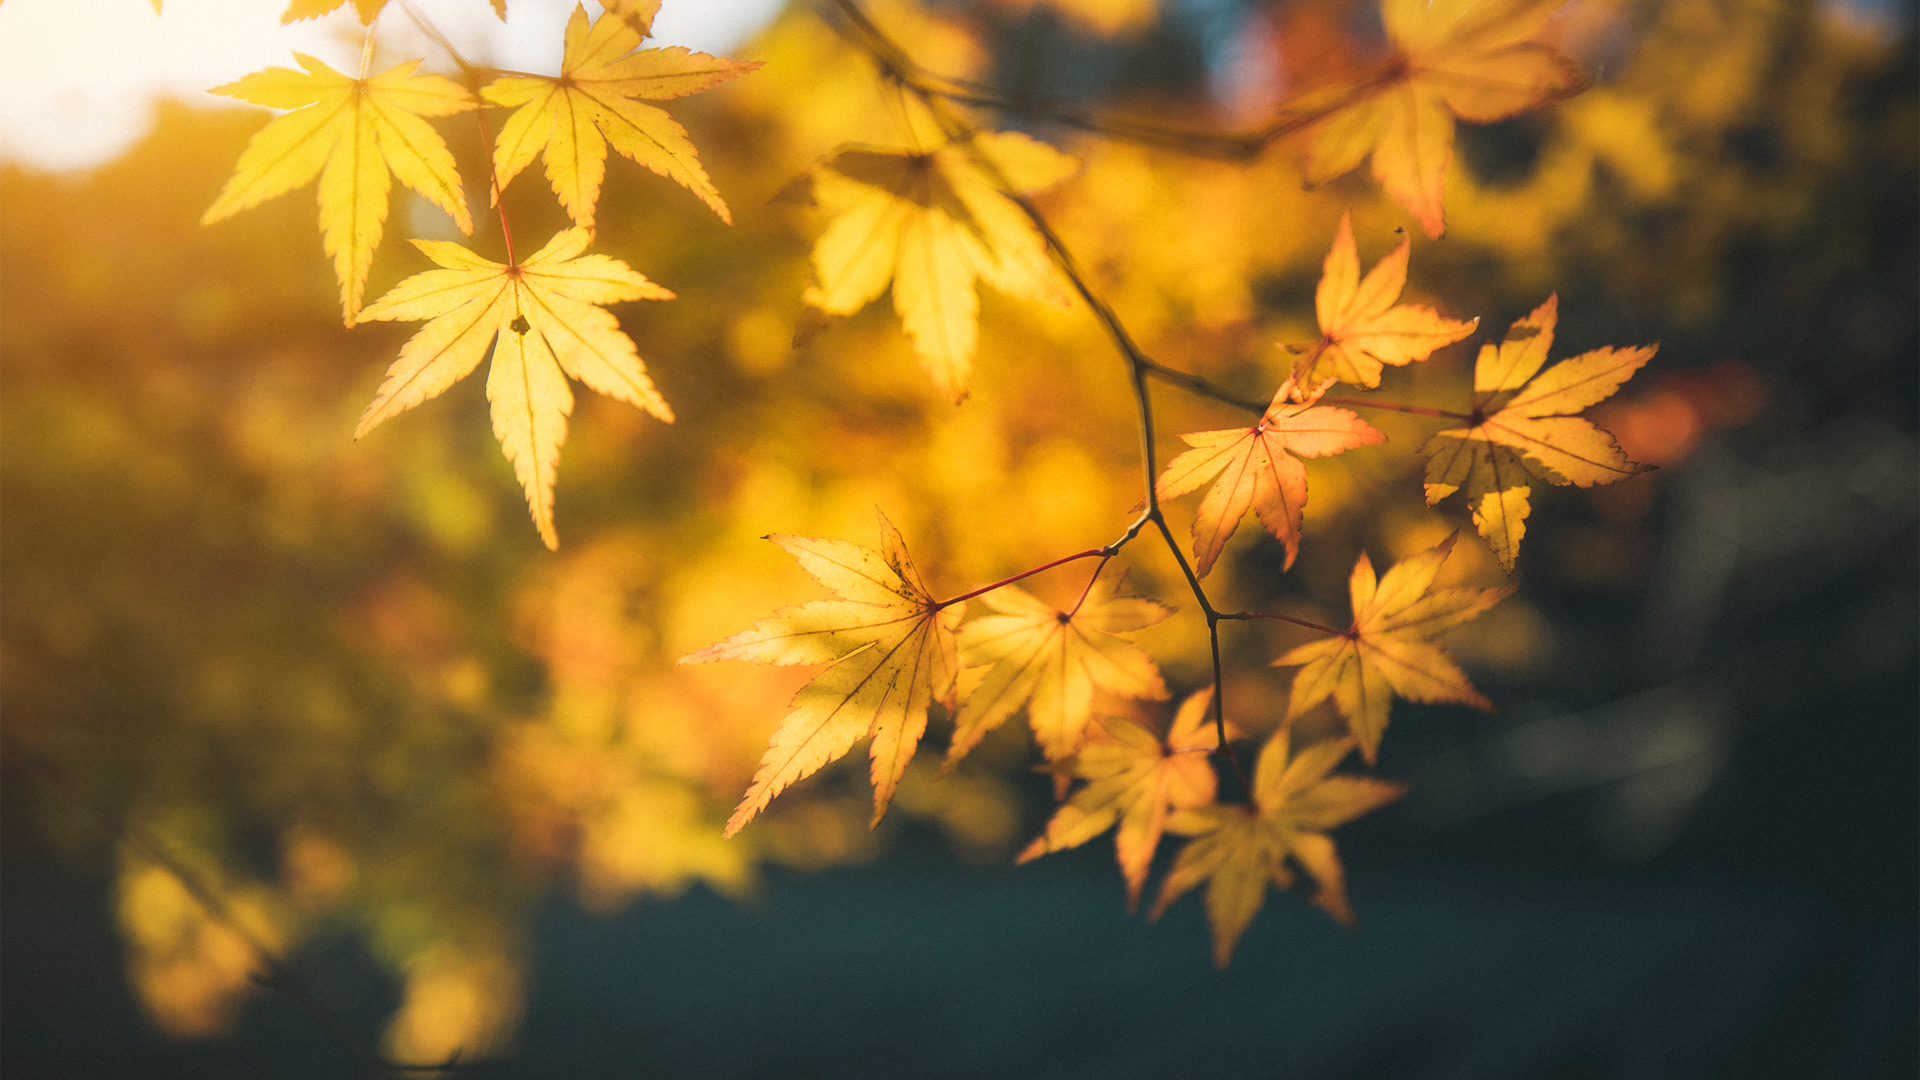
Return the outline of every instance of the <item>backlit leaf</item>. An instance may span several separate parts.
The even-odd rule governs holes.
[[[1434,350],[1471,335],[1478,321],[1449,320],[1427,306],[1397,303],[1406,283],[1411,240],[1407,237],[1362,278],[1349,214],[1344,213],[1325,262],[1315,298],[1316,314],[1322,338],[1297,359],[1294,366],[1295,398],[1303,400],[1337,380],[1373,389],[1379,385],[1383,365],[1401,366],[1428,358]]]
[[[1344,871],[1328,831],[1402,796],[1406,788],[1399,784],[1363,776],[1329,774],[1354,747],[1350,736],[1311,744],[1289,759],[1289,728],[1283,725],[1265,745],[1255,769],[1253,806],[1211,805],[1179,815],[1169,828],[1196,837],[1181,849],[1149,917],[1156,918],[1178,897],[1205,881],[1206,903],[1213,932],[1215,965],[1225,967],[1239,938],[1263,904],[1268,884],[1291,889],[1295,879],[1292,862],[1317,883],[1313,902],[1346,926],[1355,922],[1344,884]]]
[[[1464,487],[1476,526],[1509,572],[1514,568],[1530,508],[1529,491],[1534,480],[1584,487],[1610,483],[1650,469],[1629,461],[1608,433],[1574,414],[1608,397],[1652,358],[1658,346],[1597,349],[1560,362],[1541,375],[1557,324],[1557,296],[1551,296],[1536,311],[1515,323],[1502,344],[1485,343],[1476,361],[1474,407],[1469,426],[1438,432],[1421,451],[1429,456],[1424,487],[1430,506]]]
[[[1084,745],[1065,763],[1067,775],[1090,782],[1057,809],[1044,830],[1016,859],[1022,864],[1045,854],[1076,847],[1117,825],[1116,856],[1128,886],[1130,909],[1137,901],[1170,812],[1203,807],[1213,802],[1217,781],[1208,755],[1217,747],[1217,731],[1208,711],[1214,694],[1209,685],[1183,701],[1164,739],[1129,719],[1107,716],[1097,719]]]
[[[1456,119],[1485,124],[1510,117],[1581,89],[1586,83],[1576,66],[1551,47],[1531,41],[1558,0],[1383,0],[1382,13],[1392,54],[1383,72],[1342,92],[1353,100],[1322,122],[1307,159],[1308,182],[1318,185],[1350,171],[1371,153],[1373,173],[1386,191],[1415,217],[1431,238],[1444,232],[1443,197],[1444,175],[1452,159]]]
[[[201,218],[204,225],[216,222],[320,177],[318,196],[324,250],[334,261],[345,323],[350,326],[358,320],[367,276],[388,215],[389,172],[452,216],[463,233],[472,234],[472,225],[453,158],[443,139],[422,117],[450,115],[476,106],[470,92],[441,76],[413,74],[420,61],[404,62],[364,81],[341,74],[311,56],[294,53],[306,72],[273,66],[211,91],[269,107],[294,110],[274,119],[253,136],[221,194]]]
[[[1402,561],[1377,580],[1368,556],[1362,551],[1349,581],[1354,620],[1348,632],[1298,646],[1275,661],[1276,666],[1302,666],[1292,685],[1287,715],[1292,720],[1330,696],[1346,720],[1366,760],[1373,762],[1395,696],[1422,703],[1455,702],[1491,710],[1492,704],[1475,690],[1464,673],[1433,640],[1448,629],[1480,614],[1514,591],[1512,587],[1432,590],[1433,582],[1456,541],[1457,534],[1433,548]]]
[[[1156,484],[1160,499],[1176,498],[1213,479],[1213,485],[1203,498],[1192,528],[1197,575],[1206,576],[1243,516],[1251,509],[1263,526],[1286,546],[1285,566],[1290,568],[1297,554],[1307,490],[1306,468],[1300,458],[1330,455],[1359,446],[1383,443],[1386,437],[1347,409],[1300,404],[1289,400],[1295,385],[1290,379],[1276,394],[1265,415],[1252,427],[1182,434],[1192,448],[1171,459]]]
[[[415,245],[441,267],[405,279],[362,313],[369,320],[430,320],[403,347],[358,425],[355,437],[362,437],[386,419],[435,396],[472,371],[493,346],[487,388],[494,432],[525,490],[533,520],[548,548],[558,547],[551,514],[555,471],[573,403],[568,376],[670,423],[674,414],[655,388],[634,345],[602,305],[621,300],[672,298],[672,294],[608,255],[582,255],[591,237],[581,229],[566,229],[516,266],[493,263],[454,243],[414,240]]]
[[[961,616],[960,605],[941,607],[923,584],[895,527],[881,514],[882,552],[845,541],[777,535],[768,538],[794,556],[809,574],[840,597],[784,609],[726,640],[682,657],[680,663],[738,660],[777,665],[832,664],[794,696],[792,710],[780,721],[747,792],[727,824],[726,835],[735,834],[785,788],[845,754],[858,741],[871,735],[871,774],[875,797],[873,824],[878,824],[925,730],[929,705],[935,701],[953,707],[958,668],[954,628]]]
[[[1003,586],[979,598],[997,613],[972,620],[961,629],[958,640],[963,667],[992,666],[982,683],[970,693],[955,719],[956,729],[949,749],[948,767],[957,762],[986,734],[1025,704],[1036,738],[1050,760],[1062,760],[1078,748],[1089,718],[1096,689],[1121,697],[1163,699],[1169,694],[1151,657],[1123,636],[1158,623],[1172,614],[1172,609],[1143,598],[1114,596],[1116,584],[1104,579],[1095,581],[1075,612],[1061,612],[1013,586]]]
[[[966,143],[946,143],[930,151],[844,148],[814,171],[815,198],[838,215],[816,243],[812,259],[816,283],[806,291],[806,303],[828,315],[851,315],[892,285],[894,305],[927,373],[942,392],[957,402],[966,397],[977,339],[977,278],[1017,297],[1066,302],[1067,296],[1040,234],[1002,185],[1020,194],[1051,186],[1075,171],[1079,161],[1017,132],[982,133]]]
[[[699,162],[684,129],[665,112],[638,99],[668,99],[696,93],[759,68],[758,62],[737,62],[675,47],[634,51],[643,39],[637,21],[644,13],[649,29],[651,14],[626,4],[620,15],[589,21],[583,6],[577,4],[566,26],[561,74],[556,78],[517,75],[496,78],[480,91],[488,103],[516,108],[495,139],[494,168],[502,189],[538,155],[557,196],[577,225],[591,229],[604,174],[607,147],[690,189],[724,220],[732,223],[728,208]]]

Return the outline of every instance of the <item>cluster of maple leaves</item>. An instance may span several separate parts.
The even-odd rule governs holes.
[[[1318,905],[1345,922],[1352,918],[1330,830],[1399,796],[1399,784],[1333,770],[1354,751],[1373,763],[1395,699],[1492,707],[1436,642],[1444,632],[1498,603],[1512,588],[1434,588],[1454,538],[1377,574],[1362,552],[1350,578],[1352,622],[1279,656],[1276,665],[1298,668],[1284,715],[1260,751],[1240,802],[1220,802],[1213,756],[1242,735],[1222,715],[1218,682],[1186,697],[1164,732],[1095,711],[1096,694],[1146,701],[1172,696],[1153,660],[1129,636],[1174,614],[1156,600],[1122,595],[1108,564],[1167,500],[1207,487],[1194,518],[1190,583],[1212,626],[1218,621],[1200,585],[1249,511],[1295,561],[1308,493],[1305,459],[1382,443],[1385,437],[1349,408],[1321,402],[1336,383],[1377,389],[1384,367],[1420,362],[1478,327],[1401,300],[1412,244],[1404,240],[1363,276],[1350,220],[1340,220],[1314,300],[1320,339],[1294,351],[1290,372],[1253,425],[1192,433],[1155,481],[1148,514],[1120,541],[943,601],[928,588],[884,513],[878,551],[841,539],[769,536],[835,597],[781,610],[733,637],[681,659],[827,666],[794,697],[726,831],[735,834],[783,791],[868,739],[877,824],[940,704],[953,720],[948,767],[1022,709],[1065,799],[1021,860],[1076,846],[1112,828],[1130,902],[1137,902],[1163,835],[1189,836],[1162,885],[1155,913],[1203,882],[1221,964],[1274,884],[1285,890],[1304,871]],[[523,486],[537,531],[554,548],[553,491],[575,380],[671,423],[674,415],[606,304],[674,295],[612,256],[588,253],[609,147],[689,189],[725,221],[731,216],[680,124],[651,104],[718,86],[759,66],[672,48],[642,48],[658,0],[612,0],[597,20],[575,6],[558,77],[468,70],[471,86],[417,71],[419,59],[353,78],[306,55],[216,89],[285,112],[256,134],[204,221],[214,222],[317,179],[323,248],[335,266],[344,320],[422,320],[359,422],[356,437],[443,391],[492,355],[487,385],[494,431]],[[958,404],[970,389],[981,280],[1017,297],[1067,304],[1092,294],[1028,197],[1073,175],[1078,160],[1025,134],[974,128],[925,88],[910,86],[909,146],[844,146],[808,174],[813,201],[835,215],[814,246],[803,338],[887,293],[934,387]],[[1488,122],[1541,106],[1584,85],[1577,68],[1537,37],[1550,1],[1383,0],[1382,18],[1392,55],[1375,73],[1286,106],[1315,123],[1304,171],[1317,184],[1372,160],[1373,174],[1429,235],[1438,237],[1455,121]],[[1462,490],[1475,525],[1509,572],[1515,567],[1534,482],[1591,486],[1640,472],[1606,434],[1576,414],[1608,396],[1652,357],[1653,348],[1597,349],[1546,368],[1558,311],[1553,296],[1479,353],[1468,412],[1425,411],[1458,421],[1425,444],[1429,504]],[[363,291],[387,215],[391,175],[442,209],[469,235],[473,224],[452,154],[428,120],[476,110],[492,138],[490,200],[537,158],[573,224],[521,259],[508,229],[504,264],[447,241],[413,241],[435,265],[367,304]],[[1098,557],[1078,602],[1058,610],[1012,584],[1041,568]],[[1330,699],[1348,733],[1295,746],[1293,720]],[[345,0],[294,0],[287,19],[323,14]],[[494,133],[483,119],[488,107],[512,110]],[[385,0],[354,0],[370,26]],[[976,598],[991,612],[965,619]]]

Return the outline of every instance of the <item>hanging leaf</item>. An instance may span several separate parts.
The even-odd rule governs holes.
[[[1421,703],[1454,702],[1491,710],[1493,705],[1474,689],[1464,673],[1433,640],[1452,627],[1473,618],[1513,592],[1513,587],[1432,590],[1433,582],[1457,539],[1457,533],[1430,550],[1401,561],[1377,581],[1368,556],[1362,551],[1349,580],[1354,621],[1346,633],[1295,647],[1275,662],[1275,666],[1304,666],[1294,677],[1287,714],[1290,721],[1330,696],[1346,719],[1367,762],[1372,763],[1387,722],[1393,695]]]
[[[1312,901],[1344,925],[1353,925],[1354,916],[1346,894],[1342,865],[1328,831],[1404,795],[1403,785],[1364,776],[1330,775],[1333,768],[1354,748],[1354,739],[1343,738],[1314,743],[1289,759],[1289,728],[1283,725],[1267,742],[1256,765],[1252,806],[1212,804],[1174,816],[1168,830],[1196,837],[1182,848],[1149,917],[1156,920],[1177,898],[1205,881],[1207,910],[1213,932],[1215,965],[1225,968],[1238,941],[1263,904],[1269,883],[1286,890],[1294,884],[1293,863],[1305,870],[1318,886]]]
[[[473,370],[491,347],[493,359],[487,383],[494,432],[525,490],[533,520],[548,548],[558,547],[551,514],[555,471],[573,401],[566,377],[638,406],[667,423],[674,413],[655,388],[634,345],[601,304],[633,299],[671,299],[673,295],[617,260],[603,255],[581,255],[591,238],[581,229],[566,229],[517,266],[491,262],[452,242],[411,241],[440,267],[405,279],[362,313],[369,320],[430,320],[406,343],[358,425],[355,438],[363,437],[386,419],[434,397]]]
[[[565,28],[562,70],[558,77],[502,76],[480,91],[487,103],[516,108],[495,139],[494,165],[498,186],[503,188],[538,155],[543,158],[552,189],[577,225],[592,229],[609,147],[695,193],[725,221],[731,223],[730,211],[701,165],[684,129],[665,112],[638,99],[662,100],[693,94],[759,68],[759,62],[737,62],[675,47],[635,51],[644,35],[629,18],[608,14],[590,23],[583,7],[577,4]],[[636,18],[631,5],[622,10]]]
[[[1209,715],[1214,690],[1209,686],[1191,695],[1179,709],[1163,739],[1134,721],[1118,717],[1099,717],[1083,747],[1062,765],[1067,776],[1090,782],[1056,810],[1043,832],[1015,860],[1023,864],[1044,854],[1075,848],[1116,825],[1116,856],[1127,883],[1129,911],[1136,905],[1155,852],[1171,812],[1204,807],[1215,800],[1216,778],[1208,755],[1218,747],[1217,730]]]
[[[1501,345],[1484,344],[1476,361],[1474,406],[1469,426],[1439,432],[1421,449],[1428,457],[1425,488],[1428,504],[1433,505],[1464,487],[1475,524],[1510,573],[1514,567],[1530,509],[1529,492],[1534,481],[1586,487],[1610,483],[1651,469],[1628,460],[1610,434],[1574,414],[1606,398],[1654,356],[1657,346],[1597,349],[1563,361],[1536,378],[1547,358],[1557,322],[1557,294],[1513,326]]]
[[[1124,697],[1162,700],[1169,694],[1151,657],[1123,636],[1163,621],[1173,610],[1148,599],[1114,596],[1117,584],[1097,579],[1073,613],[1057,610],[1014,586],[1004,586],[979,597],[998,614],[977,618],[961,628],[958,640],[963,667],[992,666],[981,683],[968,697],[955,719],[956,729],[948,752],[948,768],[1022,705],[1026,705],[1035,736],[1049,760],[1061,760],[1078,749],[1092,709],[1094,689]]]
[[[680,658],[681,664],[736,660],[778,665],[832,664],[796,694],[792,710],[780,721],[747,792],[727,824],[726,835],[734,835],[784,789],[846,753],[859,740],[872,735],[871,774],[875,796],[874,825],[879,823],[926,727],[928,707],[934,700],[953,708],[958,668],[953,630],[961,615],[960,606],[941,607],[925,588],[896,528],[881,514],[882,549],[879,553],[847,541],[774,535],[767,538],[795,557],[809,574],[840,597],[784,609],[731,638]]]
[[[443,139],[422,117],[450,115],[476,106],[470,92],[441,76],[413,74],[420,60],[404,62],[363,81],[341,74],[311,56],[294,53],[306,73],[273,66],[211,91],[265,106],[294,110],[274,119],[252,137],[219,197],[202,217],[202,224],[214,223],[320,177],[318,196],[324,250],[334,261],[345,323],[350,327],[359,319],[366,279],[388,215],[389,172],[450,215],[463,233],[471,235],[472,225],[453,158]]]
[[[967,143],[946,143],[932,150],[843,149],[814,171],[815,198],[838,215],[816,243],[812,259],[816,283],[807,290],[805,302],[829,316],[854,314],[892,285],[894,305],[928,375],[940,391],[957,402],[966,398],[977,340],[976,278],[1014,296],[1066,303],[1067,297],[1043,240],[1023,210],[1002,189],[1003,182],[1017,193],[1033,192],[1059,182],[1075,170],[1079,161],[1023,134],[982,132]]]

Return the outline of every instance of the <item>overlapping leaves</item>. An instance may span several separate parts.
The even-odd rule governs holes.
[[[1421,451],[1429,456],[1424,487],[1430,505],[1463,488],[1476,525],[1509,572],[1513,569],[1530,510],[1530,492],[1533,481],[1585,487],[1613,482],[1648,470],[1630,461],[1608,433],[1574,414],[1608,397],[1652,358],[1658,346],[1596,349],[1562,361],[1541,375],[1557,324],[1557,296],[1551,296],[1537,310],[1515,323],[1501,344],[1484,344],[1476,361],[1474,405],[1468,426],[1438,432]]]
[[[1017,858],[1022,864],[1045,854],[1074,848],[1116,826],[1116,856],[1128,887],[1130,907],[1137,902],[1170,813],[1211,805],[1216,794],[1216,778],[1208,755],[1218,747],[1217,727],[1211,720],[1212,687],[1206,687],[1183,702],[1163,738],[1140,724],[1122,717],[1100,717],[1084,745],[1063,764],[1066,776],[1089,782],[1056,810],[1043,831]]]
[[[1173,901],[1204,882],[1216,964],[1225,967],[1237,943],[1264,901],[1269,883],[1285,890],[1293,886],[1297,864],[1317,885],[1312,901],[1345,925],[1355,920],[1346,895],[1343,866],[1328,831],[1400,797],[1406,789],[1400,784],[1364,776],[1331,775],[1334,768],[1355,747],[1352,737],[1316,742],[1290,757],[1289,729],[1283,726],[1266,744],[1256,765],[1252,805],[1210,805],[1182,812],[1171,820],[1168,830],[1194,837],[1180,852],[1161,889],[1150,917],[1157,918]]]

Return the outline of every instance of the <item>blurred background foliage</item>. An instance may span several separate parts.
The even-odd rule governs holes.
[[[616,310],[680,418],[672,427],[584,394],[560,466],[557,556],[542,550],[491,435],[477,378],[354,443],[352,425],[411,326],[342,328],[304,195],[205,229],[196,223],[263,113],[164,106],[148,140],[84,176],[2,170],[0,432],[0,681],[8,849],[111,875],[128,977],[152,1023],[181,1037],[229,1031],[266,948],[282,955],[355,938],[401,986],[383,1049],[404,1061],[483,1055],[509,1047],[526,1000],[532,911],[558,889],[599,913],[695,884],[745,898],[770,864],[804,870],[872,860],[902,835],[940,835],[965,861],[1004,862],[1050,809],[1022,728],[1008,724],[945,780],[917,761],[887,823],[869,833],[861,762],[799,785],[734,841],[718,834],[803,671],[671,662],[818,588],[762,536],[773,531],[875,542],[874,506],[896,521],[936,591],[952,593],[1115,537],[1141,496],[1138,437],[1122,363],[1085,313],[984,296],[976,390],[958,409],[934,392],[884,303],[791,348],[817,215],[780,193],[841,142],[899,143],[898,101],[813,11],[798,5],[737,54],[764,69],[676,107],[738,220],[724,227],[685,193],[622,160],[612,164],[597,245],[680,295]],[[1488,128],[1462,127],[1443,242],[1415,241],[1409,295],[1496,332],[1557,290],[1561,354],[1659,340],[1660,356],[1595,419],[1659,472],[1593,492],[1541,491],[1513,598],[1448,641],[1504,712],[1400,708],[1380,768],[1415,791],[1382,825],[1443,856],[1559,849],[1636,862],[1672,851],[1755,739],[1826,753],[1787,784],[1753,773],[1776,817],[1718,826],[1707,846],[1827,880],[1871,911],[1912,911],[1912,694],[1915,653],[1915,95],[1910,11],[1807,0],[1579,0],[1550,31],[1596,83],[1571,101]],[[1314,339],[1312,290],[1338,215],[1350,208],[1368,265],[1411,224],[1363,173],[1303,191],[1295,142],[1240,166],[1081,137],[1037,119],[1007,119],[1084,157],[1083,171],[1039,200],[1151,356],[1264,399],[1289,366],[1277,344]],[[1005,0],[974,6],[889,0],[870,9],[924,65],[1038,104],[1062,98],[1177,126],[1250,126],[1281,99],[1360,70],[1381,47],[1369,7],[1321,0]],[[1386,446],[1316,462],[1298,572],[1281,575],[1278,544],[1242,529],[1214,581],[1218,604],[1344,622],[1346,574],[1359,550],[1398,560],[1462,527],[1458,506],[1425,507],[1416,455],[1431,422],[1385,413]],[[1277,721],[1289,674],[1266,665],[1296,639],[1265,623],[1227,629],[1229,713],[1257,731]],[[1470,385],[1470,344],[1388,376],[1383,398],[1458,409]],[[1141,634],[1179,696],[1206,681],[1205,624],[1189,612]],[[1160,387],[1155,390],[1163,460],[1177,433],[1241,422],[1231,410]],[[1167,553],[1143,541],[1126,552],[1131,588],[1190,609]],[[536,178],[506,192],[516,233],[543,238],[564,219]],[[449,235],[438,210],[396,197],[389,237]],[[369,296],[426,265],[406,244],[380,250]],[[1858,685],[1890,686],[1833,734],[1808,733]],[[1492,584],[1492,555],[1464,537],[1450,575]],[[478,135],[442,121],[469,180],[484,175]],[[1055,600],[1083,582],[1073,571],[1034,581]],[[480,215],[479,251],[499,258],[498,222]]]

